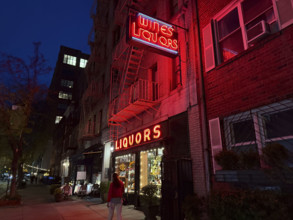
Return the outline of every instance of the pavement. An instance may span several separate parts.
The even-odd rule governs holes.
[[[22,204],[18,206],[5,206],[0,207],[0,219],[3,220],[40,220],[38,219],[47,220],[106,220],[108,215],[108,209],[105,203],[102,204],[100,198],[95,198],[87,197],[83,198],[72,196],[68,200],[60,202],[55,202],[53,195],[50,195],[48,185],[38,184],[29,184],[23,189],[17,191],[22,197]],[[143,213],[135,209],[133,205],[129,205],[127,206],[123,206],[122,215],[123,220],[143,220],[145,217]],[[116,220],[116,216],[112,219]]]

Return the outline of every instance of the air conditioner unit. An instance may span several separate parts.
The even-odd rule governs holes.
[[[250,44],[263,37],[269,34],[269,29],[267,24],[266,21],[262,20],[247,30],[247,35],[248,43]]]

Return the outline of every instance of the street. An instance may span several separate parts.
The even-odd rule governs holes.
[[[73,220],[77,219],[82,220],[89,220],[93,219],[98,220],[103,220],[107,219],[108,214],[108,210],[105,204],[101,204],[99,198],[91,199],[82,199],[77,197],[73,197],[66,201],[59,202],[55,202],[53,195],[49,195],[49,186],[40,184],[27,184],[26,188],[18,191],[22,198],[22,204],[18,206],[0,207],[0,220],[40,220],[38,219],[46,220],[64,220],[68,219]],[[135,210],[133,206],[123,206],[122,215],[124,220],[140,220],[144,219],[144,215],[142,212]],[[116,220],[116,217],[112,218]]]

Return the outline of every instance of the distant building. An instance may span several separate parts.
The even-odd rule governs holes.
[[[61,153],[63,148],[59,142],[57,129],[60,122],[67,108],[73,103],[78,104],[81,98],[82,92],[85,87],[85,77],[84,72],[89,56],[88,54],[83,53],[79,50],[73,49],[61,45],[54,73],[49,89],[48,98],[50,125],[53,137],[53,150],[51,160],[51,174],[54,175],[60,176]]]

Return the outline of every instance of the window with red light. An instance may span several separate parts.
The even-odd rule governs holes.
[[[251,0],[241,0],[233,3],[229,7],[224,9],[215,16],[212,23],[203,28],[203,45],[205,53],[205,60],[206,72],[215,67],[215,65],[227,61],[250,47],[255,45],[258,41],[272,33],[274,33],[287,26],[293,22],[293,5],[292,1],[284,1],[270,0],[263,0],[259,1]]]
[[[171,86],[171,90],[173,90],[177,88],[180,83],[180,78],[181,70],[179,57],[177,57],[172,59],[172,69]]]

